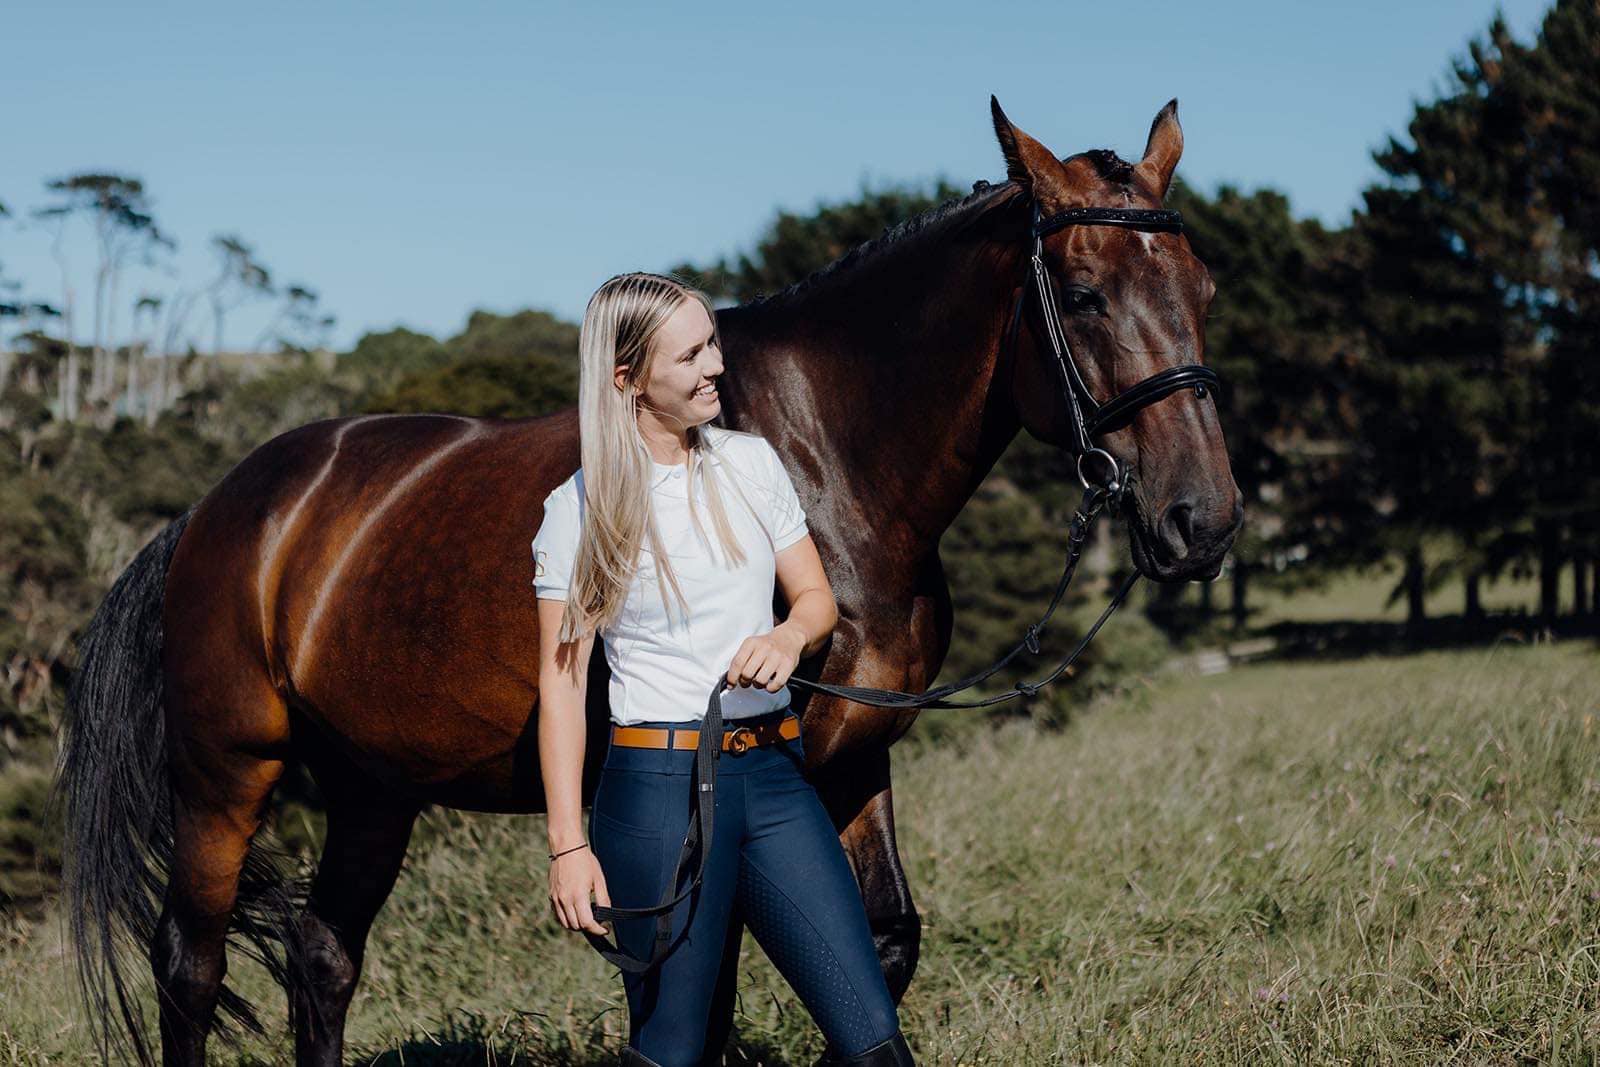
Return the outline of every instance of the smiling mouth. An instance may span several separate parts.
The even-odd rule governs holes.
[[[717,387],[713,384],[697,391],[693,394],[696,398],[712,398],[717,396]]]

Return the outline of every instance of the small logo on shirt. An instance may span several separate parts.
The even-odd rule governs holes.
[[[534,553],[534,574],[535,578],[544,576],[545,571],[544,560],[543,558],[545,554],[543,550]]]

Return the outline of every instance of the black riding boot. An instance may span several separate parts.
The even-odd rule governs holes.
[[[837,1054],[830,1044],[815,1067],[915,1067],[915,1062],[903,1034],[898,1032],[890,1038],[854,1056],[846,1057]]]

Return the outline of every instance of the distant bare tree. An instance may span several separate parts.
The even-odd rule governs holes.
[[[46,302],[26,299],[22,295],[22,281],[5,277],[3,264],[0,264],[0,319],[15,319],[20,327],[17,337],[24,337],[32,331],[40,330],[46,320],[61,317],[61,311]],[[9,386],[17,354],[0,337],[0,393]],[[31,380],[23,386],[36,391],[41,384],[39,369],[36,362],[29,362],[27,372]],[[15,217],[5,202],[0,202],[0,220],[11,219]]]
[[[114,330],[118,291],[123,271],[135,255],[148,264],[157,248],[175,249],[175,242],[157,228],[141,181],[117,174],[82,173],[46,182],[46,189],[60,197],[57,202],[35,211],[35,217],[55,225],[55,253],[63,271],[67,310],[68,345],[66,390],[63,396],[63,418],[74,421],[78,410],[77,386],[76,339],[72,336],[74,300],[64,258],[63,237],[67,222],[75,216],[87,218],[97,241],[98,261],[95,273],[93,351],[88,401],[93,402],[111,395],[115,371],[108,339]]]
[[[184,286],[177,270],[170,267],[165,273],[171,280],[171,287],[165,293],[148,295],[145,299],[153,302],[145,305],[150,313],[145,354],[155,356],[155,384],[142,394],[146,397],[143,413],[146,425],[153,426],[162,412],[170,409],[177,400],[176,379],[172,372],[172,362],[181,350],[193,353],[197,347],[194,338],[188,336],[191,318],[200,301],[216,283],[210,283],[204,288]]]
[[[225,317],[232,310],[247,301],[273,295],[274,289],[269,270],[255,258],[254,250],[235,234],[226,234],[213,237],[212,246],[219,259],[219,272],[205,290],[212,311],[214,328],[213,355],[223,351]]]
[[[320,297],[317,292],[302,284],[290,284],[285,288],[283,299],[273,317],[258,335],[253,348],[258,351],[270,340],[276,340],[281,351],[306,351],[325,346],[337,317],[322,312],[319,306]]]
[[[147,422],[151,421],[149,413],[156,406],[147,391],[141,388],[141,370],[154,346],[154,337],[159,321],[159,313],[164,300],[160,297],[146,292],[135,301],[133,311],[133,334],[127,346],[127,365],[125,395],[125,407],[129,418],[137,416],[142,400]],[[149,326],[141,329],[141,318],[148,318]]]
[[[21,315],[21,306],[17,295],[22,287],[20,281],[7,280],[4,274],[3,263],[0,263],[0,319]],[[0,338],[0,393],[4,390],[10,376],[12,354],[3,346],[3,338]],[[0,219],[10,218],[10,213],[4,202],[0,200]]]

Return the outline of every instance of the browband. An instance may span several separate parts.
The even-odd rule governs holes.
[[[1035,236],[1042,236],[1071,224],[1080,223],[1111,225],[1164,232],[1181,233],[1183,229],[1181,215],[1177,210],[1104,207],[1079,207],[1058,212],[1039,220],[1034,227]]]

